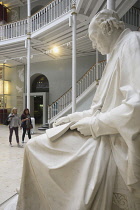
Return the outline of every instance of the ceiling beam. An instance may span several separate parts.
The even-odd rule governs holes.
[[[85,0],[79,0],[77,3],[77,9],[76,7],[77,12],[78,14],[80,10],[84,1]]]
[[[118,6],[117,6],[116,10],[120,18],[123,17],[124,14],[138,1],[136,0],[130,0],[132,1],[123,0],[123,2],[122,0]]]
[[[107,0],[105,0],[98,0],[100,1],[96,1],[96,3],[91,13],[89,19],[89,23],[91,20],[99,10],[102,6],[102,4],[103,6],[106,1]]]
[[[88,8],[89,9],[91,4],[93,0],[89,0],[84,11],[84,15],[85,14],[88,12]]]

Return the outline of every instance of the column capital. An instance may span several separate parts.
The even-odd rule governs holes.
[[[71,5],[71,14],[77,14],[76,7],[76,0],[72,0]]]
[[[76,8],[76,0],[72,0],[71,3],[72,9],[73,7]]]

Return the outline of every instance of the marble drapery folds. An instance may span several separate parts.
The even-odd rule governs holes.
[[[140,36],[139,32],[132,32],[126,28],[119,37],[113,49],[92,103],[91,109],[80,113],[75,113],[70,117],[76,120],[86,117],[91,117],[90,128],[93,136],[83,136],[77,131],[68,130],[70,124],[65,125],[56,127],[50,138],[50,133],[44,134],[31,140],[27,145],[25,149],[23,173],[22,178],[19,197],[17,206],[17,210],[108,210],[112,210],[112,199],[114,188],[116,171],[118,170],[123,181],[126,187],[132,195],[131,209],[136,210],[140,209],[140,84],[139,80],[140,76]],[[136,198],[133,201],[133,195]]]

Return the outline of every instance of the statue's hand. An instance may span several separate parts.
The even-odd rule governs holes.
[[[85,118],[84,118],[80,120],[70,127],[71,130],[77,129],[81,134],[85,136],[89,136],[92,135],[91,132],[90,127],[91,117],[87,117]]]
[[[54,122],[53,127],[55,127],[66,123],[70,122],[70,120],[68,116],[64,116],[66,117],[62,117],[58,119]]]

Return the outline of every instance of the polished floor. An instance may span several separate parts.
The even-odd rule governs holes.
[[[16,188],[19,188],[20,184],[21,177],[22,171],[23,160],[24,148],[26,146],[19,148],[18,146],[17,148],[16,138],[15,140],[15,135],[13,132],[13,140],[12,138],[13,147],[10,147],[9,144],[8,140],[9,136],[9,131],[8,127],[4,125],[0,125],[0,210],[3,210],[4,203],[11,197],[16,194]],[[35,136],[37,136],[43,133],[45,133],[45,131],[38,131],[37,127],[36,126],[35,132],[32,136],[32,138]],[[19,130],[20,141],[21,143],[21,140],[22,130]],[[26,142],[28,142],[29,141],[27,136],[26,134],[25,141]]]

